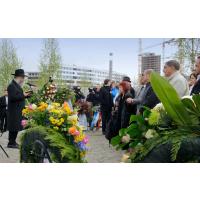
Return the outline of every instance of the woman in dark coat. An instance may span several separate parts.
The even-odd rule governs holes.
[[[124,81],[122,81],[119,86],[120,88],[121,94],[120,94],[118,110],[118,121],[120,125],[120,128],[125,128],[129,126],[129,122],[130,118],[131,115],[135,115],[137,110],[137,106],[132,106],[126,103],[126,101],[128,98],[132,98],[136,97],[134,95],[135,93],[133,88],[131,88],[129,84],[128,84]]]
[[[31,94],[31,92],[23,92],[21,85],[23,84],[25,75],[24,72],[25,71],[21,69],[17,69],[19,70],[16,70],[14,75],[14,79],[9,85],[7,90],[8,92],[8,121],[9,139],[8,148],[18,148],[18,143],[17,145],[16,140],[18,132],[22,130],[22,124],[21,126],[22,116],[22,111],[25,106],[25,98],[29,97]]]

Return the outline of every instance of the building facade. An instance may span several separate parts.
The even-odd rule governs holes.
[[[148,69],[152,69],[160,74],[161,72],[161,55],[157,55],[154,53],[144,53],[139,55],[139,62],[142,62],[140,63],[139,63],[141,70],[140,68],[140,73],[144,72],[144,70]]]
[[[84,67],[73,65],[63,66],[60,72],[60,76],[62,80],[68,84],[73,85],[80,85],[86,82],[89,84],[93,85],[102,84],[105,79],[109,77],[109,72],[105,70],[101,70],[92,68]],[[29,81],[33,83],[36,83],[39,76],[39,72],[27,72]],[[112,72],[112,80],[117,81],[115,82],[120,82],[125,75],[117,72]]]

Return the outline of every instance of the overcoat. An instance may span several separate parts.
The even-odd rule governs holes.
[[[21,131],[22,129],[21,120],[22,122],[22,111],[25,106],[25,97],[22,89],[19,84],[18,85],[14,79],[9,85],[7,91],[8,89],[8,130],[14,132]]]

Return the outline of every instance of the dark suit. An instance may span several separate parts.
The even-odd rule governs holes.
[[[199,94],[200,92],[200,78],[193,87],[191,92],[190,95],[195,94]]]
[[[24,96],[22,88],[13,80],[8,87],[8,121],[9,139],[9,144],[13,144],[17,143],[15,142],[18,132],[22,130],[22,124],[21,126],[22,116],[22,111],[25,106],[25,96]]]
[[[111,116],[112,106],[113,108],[113,103],[110,87],[108,86],[104,86],[100,89],[99,96],[101,106],[102,120],[102,131],[104,135],[106,130],[106,125],[109,120],[110,120]]]
[[[2,96],[1,98],[0,96],[0,130],[2,133],[6,131],[7,129],[7,107],[6,96]]]
[[[144,108],[141,107],[143,106],[147,107],[151,109],[157,105],[155,104],[158,104],[160,102],[152,88],[150,83],[147,83],[145,89],[144,89],[142,97],[141,102],[140,112],[143,112]]]

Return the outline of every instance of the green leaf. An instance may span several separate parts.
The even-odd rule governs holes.
[[[183,104],[184,104],[187,109],[193,113],[197,114],[199,117],[200,113],[197,109],[194,103],[191,99],[185,98],[184,98],[181,100]]]
[[[159,75],[158,73],[154,72],[152,72],[151,77],[151,84],[153,89],[157,96],[160,100],[165,108],[166,111],[169,116],[179,125],[191,125],[191,121],[189,117],[188,119],[188,113],[186,109],[180,99],[180,98],[175,90],[167,80]]]
[[[193,95],[192,98],[196,106],[196,110],[200,113],[200,95],[196,94],[197,95]]]
[[[180,148],[182,142],[179,138],[179,140],[174,140],[172,141],[171,156],[171,160],[174,161],[176,160],[178,152]]]
[[[141,140],[136,140],[132,142],[129,144],[130,149],[131,148],[134,148],[136,145],[137,147],[137,145],[140,141]]]
[[[136,115],[131,115],[129,123],[135,122],[138,121],[138,116]]]
[[[126,128],[122,128],[121,130],[120,128],[119,135],[120,137],[121,135],[121,137],[125,135],[126,133]]]
[[[117,136],[112,138],[111,140],[111,144],[114,146],[118,145],[121,141],[121,137],[119,135]]]
[[[134,138],[141,135],[143,133],[136,127],[138,126],[134,124],[132,127],[132,125],[127,128],[127,133],[131,136],[129,137]]]
[[[145,109],[143,113],[143,117],[146,118],[148,118],[151,112],[149,109]]]

